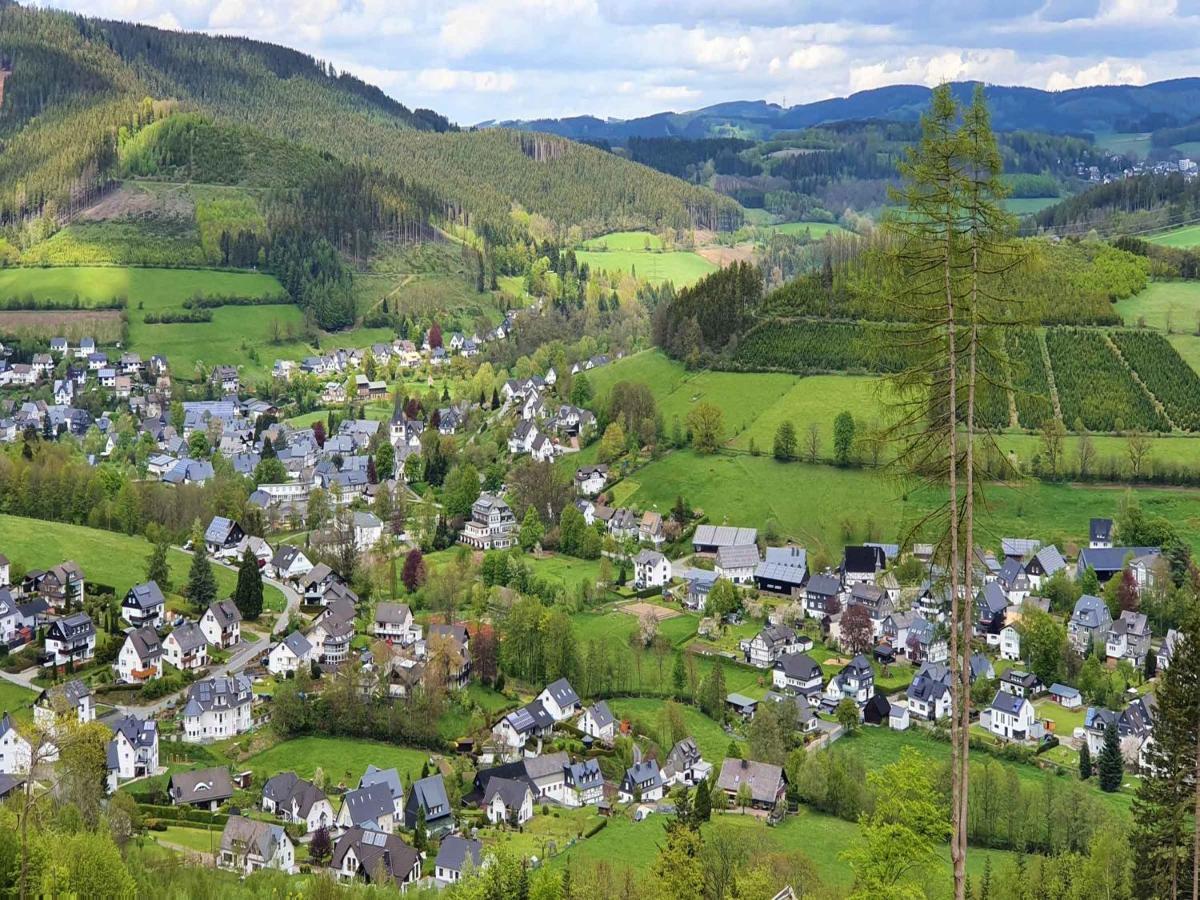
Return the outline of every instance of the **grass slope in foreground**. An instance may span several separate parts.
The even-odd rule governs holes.
[[[146,539],[82,526],[0,514],[0,546],[14,564],[25,569],[47,568],[72,558],[82,567],[87,581],[114,586],[120,598],[132,586],[145,580],[146,563],[152,548]],[[188,554],[173,548],[168,555],[173,589],[177,590],[186,582],[191,559]],[[236,584],[237,572],[214,564],[213,569],[217,581],[219,597],[231,596]],[[266,609],[283,610],[285,600],[278,589],[264,584],[264,605]]]
[[[396,767],[405,785],[420,777],[421,768],[429,757],[428,751],[401,747],[381,742],[320,736],[305,736],[284,741],[239,763],[240,768],[250,769],[267,777],[283,771],[293,771],[302,778],[311,779],[316,768],[323,768],[331,784],[343,783],[355,785],[369,763],[382,768]]]

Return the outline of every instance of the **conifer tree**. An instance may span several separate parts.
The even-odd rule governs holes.
[[[1120,788],[1123,776],[1123,758],[1121,752],[1118,730],[1115,721],[1110,721],[1105,730],[1103,746],[1099,755],[1097,768],[1100,788],[1106,792],[1115,792]]]
[[[260,617],[263,606],[263,588],[262,577],[257,559],[247,546],[240,563],[236,587],[233,599],[243,618],[248,621],[255,621]]]
[[[204,612],[216,599],[216,582],[208,556],[203,534],[197,521],[193,531],[192,546],[193,554],[185,593],[194,610],[198,613]]]
[[[155,582],[164,593],[171,591],[171,585],[168,562],[168,553],[169,545],[164,539],[154,543],[147,565],[146,580]]]
[[[1090,749],[1088,744],[1085,740],[1079,753],[1079,766],[1080,778],[1087,781],[1092,775],[1092,763]]]

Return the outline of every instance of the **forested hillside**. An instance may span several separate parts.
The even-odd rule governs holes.
[[[239,126],[348,161],[362,159],[440,201],[442,216],[495,232],[507,228],[513,202],[563,228],[575,224],[588,233],[624,226],[735,227],[741,222],[738,205],[711,192],[563,139],[500,132],[455,133],[445,118],[426,110],[411,111],[373,87],[300,53],[256,41],[180,33],[29,8],[0,0],[0,67],[8,70],[0,116],[0,224],[43,213],[56,217],[85,205],[117,174],[118,144],[151,124],[182,110],[202,113],[213,125]],[[192,131],[204,157],[204,131]]]

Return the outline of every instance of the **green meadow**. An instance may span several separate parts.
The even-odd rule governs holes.
[[[820,239],[831,233],[836,234],[845,234],[849,232],[839,224],[834,223],[810,221],[802,221],[798,222],[788,222],[768,227],[773,232],[790,236],[801,236],[807,232],[812,239]]]
[[[182,306],[182,301],[197,294],[254,296],[283,295],[283,288],[273,276],[261,273],[205,269],[176,269],[115,266],[75,266],[77,267],[9,268],[0,269],[0,298],[32,295],[35,299],[69,302],[78,297],[82,306],[119,297],[128,297],[131,319],[142,303],[145,310],[157,310]]]
[[[1119,301],[1114,305],[1127,327],[1137,327],[1144,321],[1144,326],[1152,329],[1194,335],[1200,327],[1200,283],[1184,281],[1156,281],[1134,296]],[[1200,243],[1200,227],[1197,231],[1197,243]]]
[[[1007,198],[1004,202],[1004,207],[1012,214],[1018,216],[1031,215],[1057,203],[1063,198],[1060,197],[1035,197],[1031,198]]]
[[[664,251],[661,238],[649,232],[616,232],[593,239],[585,243],[583,248],[575,251],[578,262],[587,264],[594,271],[603,271],[613,276],[619,273],[632,274],[655,283],[670,281],[679,287],[691,284],[717,269],[716,265],[693,252],[680,250]]]
[[[1147,238],[1151,242],[1167,246],[1179,248],[1189,248],[1200,245],[1200,225],[1192,225],[1159,233]]]

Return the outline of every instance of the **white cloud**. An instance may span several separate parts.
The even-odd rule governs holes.
[[[1047,90],[1058,91],[1087,86],[1131,83],[1136,84],[1145,84],[1148,79],[1143,68],[1136,64],[1123,64],[1105,60],[1095,65],[1077,70],[1072,74],[1056,70],[1047,78],[1045,86]]]
[[[416,78],[417,86],[426,90],[441,93],[453,91],[470,91],[480,93],[506,93],[512,91],[517,85],[517,80],[514,74],[510,72],[454,70],[445,68],[435,68],[419,71]]]
[[[787,65],[790,70],[806,71],[834,65],[842,61],[845,57],[846,53],[843,48],[826,44],[813,44],[805,48],[793,51],[787,58]]]

